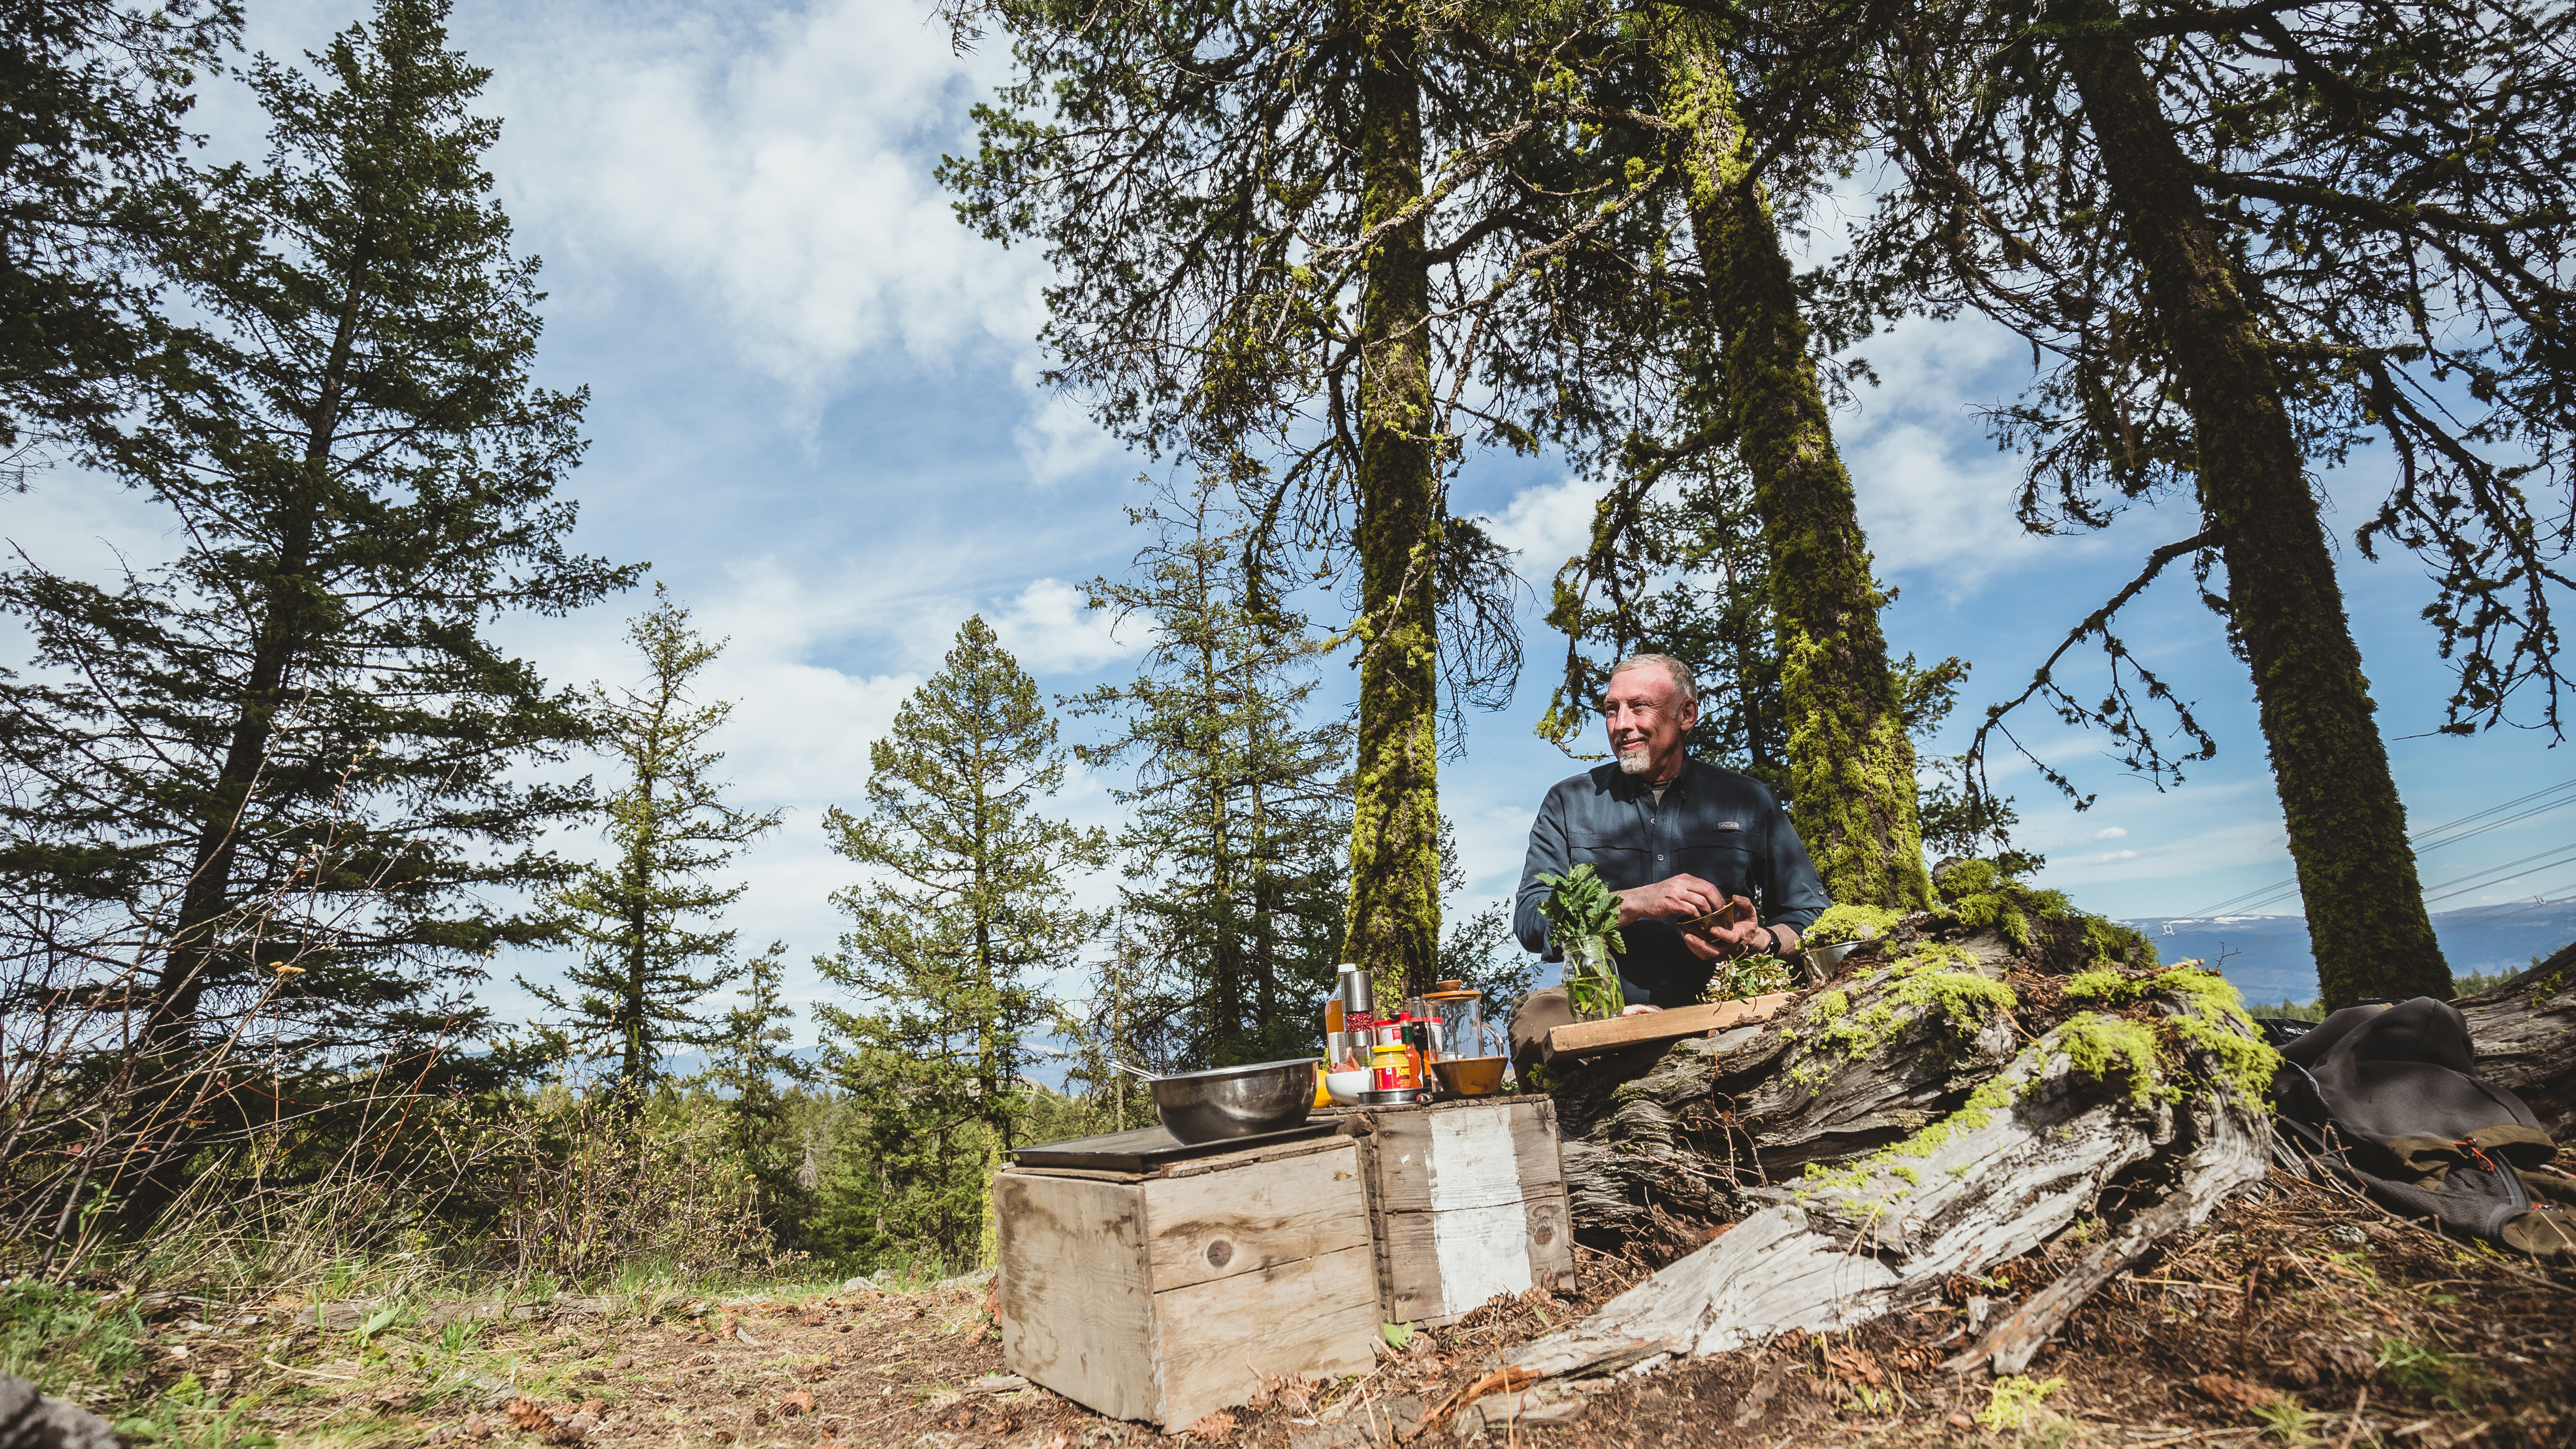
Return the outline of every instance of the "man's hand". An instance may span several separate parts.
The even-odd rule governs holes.
[[[1713,928],[1704,933],[1686,931],[1681,934],[1685,946],[1700,959],[1710,961],[1732,959],[1750,954],[1765,954],[1771,951],[1774,942],[1771,933],[1757,922],[1753,901],[1739,894],[1733,898],[1738,908],[1738,918],[1734,926]]]
[[[1694,918],[1718,909],[1729,898],[1723,891],[1696,876],[1681,874],[1653,884],[1618,892],[1620,903],[1619,924],[1623,927],[1641,919],[1664,917]]]
[[[1625,1006],[1621,1011],[1622,1016],[1635,1016],[1660,1012],[1663,1008],[1650,1004],[1639,1003]]]

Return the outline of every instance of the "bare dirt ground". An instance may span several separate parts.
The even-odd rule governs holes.
[[[1584,1262],[1582,1299],[1501,1299],[1456,1325],[1418,1334],[1360,1379],[1267,1385],[1242,1408],[1192,1425],[1169,1442],[1267,1449],[1354,1449],[1398,1443],[1436,1449],[1458,1428],[1494,1445],[1618,1449],[1670,1443],[1776,1449],[1805,1444],[2086,1446],[2297,1445],[2428,1448],[2576,1444],[2576,1272],[2550,1272],[2398,1222],[2338,1191],[2279,1175],[2095,1298],[2019,1380],[1960,1379],[1938,1365],[1963,1345],[1974,1299],[2003,1308],[2055,1275],[2046,1252],[1951,1286],[1946,1303],[1845,1336],[1789,1335],[1764,1347],[1612,1379],[1492,1396],[1444,1420],[1436,1411],[1518,1344],[1568,1322],[1644,1274],[1642,1266],[1597,1256]],[[820,1284],[708,1301],[663,1294],[555,1301],[541,1316],[492,1318],[489,1303],[207,1310],[186,1299],[162,1306],[141,1368],[78,1396],[113,1419],[122,1400],[195,1393],[215,1442],[653,1446],[903,1446],[907,1449],[1099,1449],[1165,1438],[1148,1427],[1110,1421],[1007,1375],[984,1287],[848,1292]]]

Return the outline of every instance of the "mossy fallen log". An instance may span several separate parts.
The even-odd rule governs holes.
[[[2576,1142],[2576,944],[2571,944],[2524,972],[2488,990],[2454,1001],[2466,1019],[2480,1076],[2515,1093],[2531,1108],[2542,1126],[2562,1144]]]
[[[1578,1238],[1674,1262],[1568,1334],[1534,1346],[1517,1362],[1550,1375],[1625,1356],[1714,1352],[1794,1328],[1838,1330],[1933,1296],[1954,1275],[1974,1275],[2079,1226],[2100,1239],[2062,1289],[2009,1316],[1971,1358],[2017,1367],[2093,1286],[2263,1172],[2271,1144],[2263,1093],[2278,1062],[2222,979],[2193,965],[2162,968],[2143,939],[1973,862],[1943,870],[1944,910],[1916,915],[1834,911],[1817,933],[1859,942],[1824,981],[1770,1023],[1566,1071],[1555,1085]]]

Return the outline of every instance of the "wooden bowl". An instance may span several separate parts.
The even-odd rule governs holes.
[[[1435,1062],[1433,1068],[1443,1087],[1452,1093],[1463,1096],[1481,1096],[1493,1094],[1499,1089],[1507,1059],[1501,1056],[1446,1059]]]

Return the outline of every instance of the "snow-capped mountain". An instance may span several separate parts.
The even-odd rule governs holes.
[[[2146,933],[2166,963],[2196,957],[2212,964],[2237,985],[2249,1003],[2312,1000],[2317,990],[2305,919],[2294,914],[2133,920],[2127,923]],[[2576,939],[2576,898],[2540,902],[2505,903],[2438,912],[2431,919],[2454,974],[2517,972]]]

